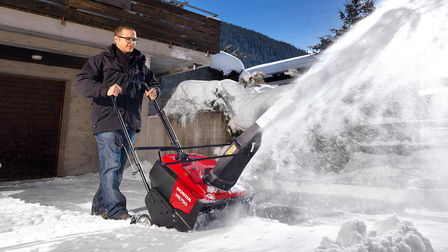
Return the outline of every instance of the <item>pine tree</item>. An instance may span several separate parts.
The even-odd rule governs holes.
[[[349,29],[349,28],[360,20],[367,16],[375,10],[375,8],[374,4],[375,0],[351,0],[350,2],[346,2],[344,5],[345,9],[345,12],[339,10],[339,18],[343,21],[343,25],[341,29],[344,32]]]
[[[338,10],[340,20],[344,22],[340,29],[329,29],[335,35],[326,35],[322,37],[319,37],[320,43],[309,47],[315,52],[319,52],[324,50],[328,47],[348,30],[356,23],[367,16],[375,10],[375,0],[347,0],[343,7],[345,7],[344,11]]]
[[[326,35],[322,37],[319,37],[320,42],[319,43],[319,44],[312,46],[308,47],[311,49],[315,52],[318,52],[323,50],[327,48],[332,44],[334,39],[336,39],[336,37],[328,35]]]

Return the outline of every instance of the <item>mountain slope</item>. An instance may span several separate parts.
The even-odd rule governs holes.
[[[238,26],[223,22],[221,24],[221,50],[223,50],[226,45],[231,45],[234,49],[239,49],[239,52],[246,57],[242,60],[246,68],[256,65],[299,56],[307,54],[305,50],[299,49],[285,42],[275,40],[257,32]]]

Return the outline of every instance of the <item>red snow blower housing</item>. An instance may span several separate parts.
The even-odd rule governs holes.
[[[130,151],[126,151],[131,165],[136,173],[140,173],[147,192],[145,202],[149,215],[142,215],[135,221],[145,222],[169,228],[174,228],[180,231],[188,231],[194,228],[199,215],[208,213],[214,209],[221,209],[235,203],[243,203],[247,204],[251,197],[250,193],[240,185],[234,186],[247,164],[259,148],[261,141],[261,128],[255,123],[241,135],[230,144],[223,144],[183,147],[182,148],[167,117],[156,101],[152,101],[170,140],[171,146],[158,146],[138,147],[134,148],[128,134],[122,116],[117,108],[116,99],[112,97],[113,105],[119,119]],[[137,154],[136,150],[157,150],[160,158],[155,163],[149,173],[150,185],[147,181]],[[185,153],[183,150],[216,147],[229,146],[223,155],[208,157],[193,153]],[[163,151],[176,152],[162,156]]]

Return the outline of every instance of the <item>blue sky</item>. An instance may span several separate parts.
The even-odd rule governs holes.
[[[215,0],[189,0],[189,4],[196,7],[218,14],[218,19],[230,23],[249,29],[256,31],[277,40],[283,41],[305,50],[309,50],[308,46],[317,44],[319,41],[318,37],[330,34],[330,28],[340,28],[341,24],[338,13],[338,9],[343,10],[346,0],[260,0],[256,1],[234,0],[227,0],[223,1]],[[206,15],[204,12],[200,14]]]

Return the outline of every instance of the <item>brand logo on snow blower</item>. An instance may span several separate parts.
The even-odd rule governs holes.
[[[186,208],[188,205],[188,204],[180,195],[176,193],[175,196]]]
[[[193,195],[189,193],[189,191],[180,184],[176,182],[170,197],[170,201],[169,202],[173,208],[177,209],[187,214],[189,214],[194,206],[197,200],[197,198]]]
[[[191,203],[191,198],[184,192],[178,187],[176,187],[176,191],[180,193],[187,201]],[[175,195],[178,200],[181,201],[183,205],[187,206],[188,204],[187,202],[176,193]]]

